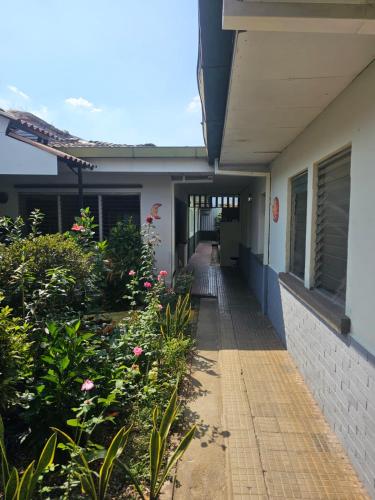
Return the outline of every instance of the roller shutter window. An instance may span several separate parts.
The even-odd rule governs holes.
[[[317,221],[316,246],[315,269],[315,286],[331,294],[338,303],[344,304],[346,295],[347,261],[348,231],[350,200],[350,176],[351,150],[348,149],[324,161],[318,166]]]
[[[140,225],[140,199],[139,195],[103,195],[102,198],[103,224],[103,234],[104,238],[108,238],[111,229],[118,221],[127,221],[131,217],[133,222],[138,226]]]
[[[304,173],[293,178],[291,185],[291,205],[292,209],[291,218],[290,271],[301,279],[304,279],[305,263],[306,235],[307,196],[307,184],[308,176],[306,171]]]
[[[20,213],[23,219],[27,221],[32,211],[36,209],[40,209],[44,216],[40,229],[43,234],[54,233],[58,233],[58,206],[57,195],[26,194],[20,194],[19,198],[20,206]]]
[[[78,195],[61,195],[61,215],[62,231],[64,232],[70,230],[75,221],[75,217],[80,216],[80,208],[79,199]],[[94,217],[94,223],[97,224],[99,223],[99,219],[98,214],[99,214],[98,205],[98,195],[84,195],[83,200],[83,204],[84,208],[90,207],[90,215]],[[98,228],[96,228],[95,232],[97,239],[99,233]]]

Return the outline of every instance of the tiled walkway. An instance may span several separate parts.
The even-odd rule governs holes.
[[[178,499],[277,499],[357,499],[368,498],[334,434],[330,430],[287,351],[283,347],[266,317],[262,315],[256,302],[240,280],[239,273],[234,270],[210,266],[209,246],[202,244],[193,259],[196,273],[205,273],[205,279],[196,280],[207,288],[207,278],[211,281],[209,288],[218,298],[202,298],[198,327],[198,351],[193,367],[192,380],[195,396],[190,406],[191,418],[199,424],[197,438],[178,467],[177,478],[180,487],[175,488],[174,497]]]

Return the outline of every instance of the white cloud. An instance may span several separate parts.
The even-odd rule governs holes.
[[[65,103],[66,103],[76,108],[79,108],[88,110],[92,112],[100,112],[103,110],[100,108],[96,107],[93,103],[82,97],[77,98],[75,97],[72,97],[65,99]]]
[[[16,87],[17,86],[12,85],[8,85],[8,89],[12,92],[18,96],[19,96],[26,100],[29,100],[29,96],[25,93]]]
[[[199,95],[194,96],[187,106],[186,110],[191,113],[199,111],[201,108],[201,103]]]

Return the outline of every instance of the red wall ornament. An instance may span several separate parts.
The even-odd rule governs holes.
[[[277,197],[275,197],[273,201],[272,208],[273,220],[276,224],[278,222],[279,218],[279,198]]]

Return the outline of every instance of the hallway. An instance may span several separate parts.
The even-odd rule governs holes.
[[[198,426],[197,436],[179,464],[174,494],[175,499],[267,499],[274,498],[297,499],[360,499],[368,498],[336,437],[329,428],[290,356],[275,333],[269,320],[262,314],[256,301],[242,282],[237,269],[221,268],[211,261],[210,243],[200,243],[190,263],[196,274],[193,292],[202,297],[198,323],[197,350],[192,369],[191,382],[193,396],[189,404],[188,415]]]

